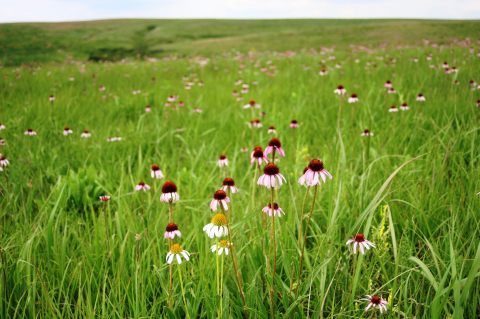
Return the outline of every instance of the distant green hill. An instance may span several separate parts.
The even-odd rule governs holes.
[[[353,44],[371,47],[421,44],[425,39],[442,44],[467,38],[478,44],[480,33],[480,21],[401,20],[142,20],[133,19],[129,20],[106,20],[82,22],[0,24],[0,60],[3,65],[18,65],[23,63],[74,60],[117,60],[125,57],[158,56],[173,54],[187,55],[200,54],[207,55],[233,50],[281,51],[314,48],[325,46],[347,47]]]

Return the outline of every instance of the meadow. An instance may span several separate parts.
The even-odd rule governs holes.
[[[237,21],[222,21],[231,28],[218,28],[213,21],[182,22],[191,29],[178,31],[167,44],[148,45],[144,60],[124,55],[114,62],[92,62],[83,47],[96,49],[124,35],[126,52],[136,52],[130,41],[132,34],[155,22],[175,30],[182,21],[151,21],[143,21],[140,29],[130,27],[138,21],[65,24],[0,26],[3,39],[13,40],[3,47],[0,86],[0,207],[1,217],[0,248],[1,318],[401,318],[478,318],[480,311],[480,131],[480,47],[478,22],[362,21],[270,21],[242,22],[269,32],[253,35]],[[333,176],[307,186],[299,184],[299,179],[314,158]],[[287,182],[274,189],[257,184],[267,162],[275,163]],[[234,178],[237,194],[228,189],[228,210],[211,207],[212,198],[227,177]],[[277,147],[260,166],[250,158],[255,146],[265,151],[273,138],[280,139],[284,157]],[[206,224],[225,225],[217,213],[226,217],[229,235],[210,239],[204,229]],[[345,244],[358,233],[376,245],[362,254]],[[177,242],[189,255],[189,261],[167,263],[167,254]],[[210,31],[229,35],[207,40],[198,35],[203,24],[210,24]],[[27,40],[35,37],[35,28],[44,28],[44,35],[59,46]],[[182,237],[164,239],[167,223],[176,223]],[[388,303],[386,312],[374,307],[364,310],[373,300],[366,295],[379,297]],[[176,193],[166,181],[174,181],[180,200],[170,203],[160,200],[161,195]],[[261,210],[275,201],[285,213],[271,217]],[[287,31],[276,37],[276,24],[296,30],[293,35]],[[152,164],[157,164],[165,178],[152,178]],[[224,245],[231,253],[218,256],[213,244]],[[87,32],[96,32],[96,42],[81,41]],[[223,154],[229,164],[218,163]]]

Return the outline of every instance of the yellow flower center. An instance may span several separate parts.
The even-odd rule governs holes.
[[[170,249],[170,252],[176,254],[178,254],[182,252],[183,250],[183,248],[178,244],[173,244]]]
[[[223,226],[227,224],[227,218],[223,213],[219,213],[212,217],[211,223],[217,226]]]
[[[224,248],[228,248],[230,245],[230,243],[226,240],[220,240],[219,242],[219,246]]]

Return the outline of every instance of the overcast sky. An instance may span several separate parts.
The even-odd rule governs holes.
[[[399,0],[395,1],[387,0],[0,0],[0,22],[41,21],[63,21],[114,18],[282,18],[373,18],[377,17],[390,18],[434,18],[457,19],[480,19],[480,0]]]

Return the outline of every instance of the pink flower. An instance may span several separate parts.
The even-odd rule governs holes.
[[[423,94],[421,93],[419,93],[416,98],[416,101],[421,102],[425,102],[426,100]]]
[[[352,93],[352,94],[348,99],[348,103],[353,104],[353,103],[357,103],[359,101],[358,97],[356,93]]]
[[[99,196],[99,200],[103,202],[107,202],[109,201],[111,197],[107,195],[101,195],[103,196]]]
[[[317,159],[313,159],[315,160],[311,160],[307,168],[304,173],[299,179],[298,181],[300,185],[312,186],[319,185],[321,180],[325,183],[327,178],[332,179],[332,175],[324,168],[323,162]]]
[[[375,247],[375,246],[376,245],[369,241],[365,238],[364,234],[358,233],[351,239],[346,242],[347,247],[348,246],[353,245],[353,253],[356,254],[357,252],[357,248],[359,248],[359,251],[363,254],[365,254],[365,250],[368,250]]]
[[[163,173],[160,169],[159,165],[155,164],[154,163],[151,167],[151,171],[150,171],[152,179],[163,179],[164,177]]]
[[[254,100],[250,100],[249,103],[243,106],[244,109],[253,108],[259,108],[262,106],[259,104]]]
[[[292,120],[289,126],[290,128],[295,129],[299,127],[298,121],[296,120]]]
[[[63,135],[66,136],[73,134],[73,129],[72,131],[69,127],[65,127],[63,131]]]
[[[369,302],[366,308],[365,307],[365,311],[367,311],[371,309],[375,309],[375,308],[380,310],[380,313],[387,312],[387,308],[388,302],[379,296],[375,295],[371,296],[372,295],[366,295],[366,298],[365,298],[361,300],[367,301]]]
[[[226,178],[225,178],[222,184],[222,189],[223,191],[228,193],[229,190],[232,193],[237,193],[238,191],[239,190],[235,187],[235,183],[233,179],[228,177]]]
[[[220,154],[218,161],[217,160],[217,165],[220,167],[224,167],[228,166],[228,162],[229,163],[227,158],[226,155],[222,154],[221,156]]]
[[[274,188],[279,187],[286,181],[284,177],[280,172],[278,167],[273,163],[269,163],[265,166],[264,171],[264,175],[260,176],[257,182],[258,185],[264,186],[268,188]]]
[[[269,143],[264,153],[267,155],[274,152],[278,152],[279,155],[283,157],[285,156],[285,153],[281,146],[281,143],[279,139],[277,138],[272,138],[269,142]]]
[[[174,236],[181,237],[181,233],[179,230],[177,225],[173,223],[169,223],[166,227],[166,230],[164,234],[164,238],[167,239],[173,239],[176,237]]]
[[[339,95],[343,95],[347,92],[343,85],[338,85],[336,89],[334,91],[335,94]]]
[[[34,132],[34,130],[30,128],[28,129],[24,132],[24,135],[31,136],[36,136],[37,134],[35,130]]]
[[[365,129],[361,134],[361,136],[365,137],[369,137],[373,136],[373,131],[372,133],[369,129]]]
[[[268,163],[268,159],[264,153],[262,148],[259,146],[258,146],[254,148],[254,149],[251,153],[251,164],[253,164],[257,161],[258,165],[262,165],[263,162]]]
[[[269,204],[263,208],[262,211],[270,217],[275,216],[280,217],[285,214],[283,210],[279,206],[277,203],[273,203],[273,210],[271,203],[267,203]]]
[[[135,186],[135,190],[138,191],[146,191],[150,190],[150,186],[142,181],[141,181]]]
[[[160,201],[166,203],[173,203],[179,201],[180,198],[178,193],[177,192],[177,188],[175,184],[171,181],[166,181],[162,187],[162,194],[160,197]]]
[[[389,80],[387,80],[384,85],[385,88],[392,88],[393,86],[392,82]]]
[[[217,211],[217,210],[219,203],[222,209],[222,210],[227,211],[228,209],[228,204],[230,200],[225,191],[221,189],[222,190],[217,190],[214,194],[213,198],[210,204],[210,207],[212,211]]]

